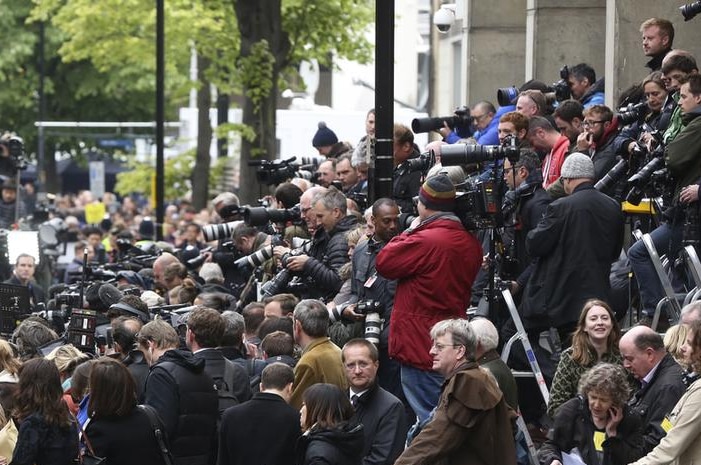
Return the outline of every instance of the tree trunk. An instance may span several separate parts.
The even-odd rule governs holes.
[[[208,200],[208,191],[209,175],[211,163],[210,150],[212,138],[212,129],[209,114],[211,103],[211,86],[205,75],[205,72],[209,65],[209,60],[199,55],[197,56],[200,87],[197,92],[198,126],[197,144],[195,165],[192,177],[192,200],[193,206],[197,209],[201,209],[206,207]]]
[[[252,141],[243,140],[241,148],[239,197],[243,203],[253,204],[266,187],[259,184],[255,176],[255,167],[250,167],[248,162],[254,160],[273,159],[276,154],[276,107],[278,91],[278,80],[280,72],[285,67],[290,47],[288,38],[282,29],[281,0],[233,0],[240,32],[240,59],[245,59],[251,56],[253,47],[265,40],[274,59],[271,75],[267,77],[272,83],[268,92],[256,103],[251,98],[245,84],[243,90],[244,98],[242,122],[255,130],[256,138]]]

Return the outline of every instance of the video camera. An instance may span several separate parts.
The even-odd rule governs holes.
[[[311,180],[313,175],[310,170],[301,170],[301,165],[294,163],[297,157],[293,157],[283,160],[255,160],[247,162],[249,166],[256,166],[256,178],[260,183],[268,185],[276,185],[285,182],[290,179],[295,178],[299,178]]]
[[[414,133],[422,133],[439,130],[444,127],[444,122],[453,130],[461,134],[469,135],[471,132],[470,128],[472,121],[470,110],[467,106],[461,106],[455,109],[454,115],[450,116],[442,117],[416,118],[412,120],[411,126]]]
[[[24,170],[27,166],[26,159],[24,158],[25,152],[24,142],[22,138],[15,135],[5,139],[0,140],[0,145],[6,148],[15,170]]]

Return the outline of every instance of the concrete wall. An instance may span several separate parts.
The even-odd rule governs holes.
[[[433,114],[449,115],[457,104],[469,104],[482,100],[487,100],[496,104],[496,92],[498,88],[521,84],[524,79],[524,48],[526,28],[526,0],[467,0],[468,60],[459,54],[463,29],[463,21],[458,19],[448,35],[435,35],[434,47],[438,54],[435,60],[436,66],[434,76]],[[459,93],[460,87],[453,82],[460,77],[459,66],[467,66],[467,86],[466,101],[460,101]]]
[[[701,61],[701,15],[685,23],[678,9],[684,0],[673,1],[645,0],[616,0],[609,3],[615,3],[616,23],[616,30],[615,39],[611,45],[611,50],[613,54],[613,69],[608,73],[614,76],[613,83],[614,97],[634,83],[642,80],[647,75],[648,69],[644,66],[648,59],[642,52],[640,24],[648,18],[657,17],[668,19],[673,23],[675,30],[674,48],[686,50],[695,55],[697,61]]]
[[[559,80],[559,71],[563,64],[572,65],[584,62],[595,68],[598,78],[605,75],[607,82],[607,103],[616,102],[620,92],[647,75],[645,64],[649,59],[642,54],[640,24],[649,17],[662,17],[672,21],[676,32],[674,47],[687,50],[695,55],[701,64],[701,15],[689,22],[684,22],[678,8],[685,0],[468,0],[468,33],[467,94],[469,104],[485,99],[496,103],[496,88],[512,85],[518,86],[526,80],[534,78],[549,84]],[[452,111],[456,99],[454,81],[460,74],[455,68],[462,65],[455,58],[456,46],[459,50],[462,23],[458,20],[448,35],[435,35],[434,49],[437,53],[433,93],[434,107],[432,113],[443,115]]]

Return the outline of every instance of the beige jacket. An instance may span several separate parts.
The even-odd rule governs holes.
[[[660,443],[646,456],[637,461],[633,465],[696,465],[701,464],[701,379],[698,379],[689,387],[668,416],[672,426]]]

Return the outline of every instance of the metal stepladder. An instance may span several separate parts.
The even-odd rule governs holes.
[[[544,400],[547,406],[549,399],[549,392],[543,375],[536,358],[531,344],[522,322],[510,291],[507,284],[498,280],[495,284],[495,289],[499,290],[505,302],[516,327],[516,332],[504,345],[501,356],[502,360],[507,363],[512,346],[517,340],[521,341],[532,371],[520,371],[512,370],[513,376],[519,378],[534,377]],[[538,465],[537,453],[534,445],[522,416],[519,415],[517,422],[518,426],[524,434],[528,448],[530,461],[534,465]]]
[[[665,295],[657,304],[651,325],[652,330],[656,330],[658,324],[662,309],[666,307],[670,324],[674,324],[679,321],[681,313],[680,301],[686,294],[677,294],[674,289],[664,264],[666,257],[662,258],[658,253],[650,235],[648,234],[642,234],[638,229],[632,233],[635,238],[642,241],[647,251],[663,289]]]

